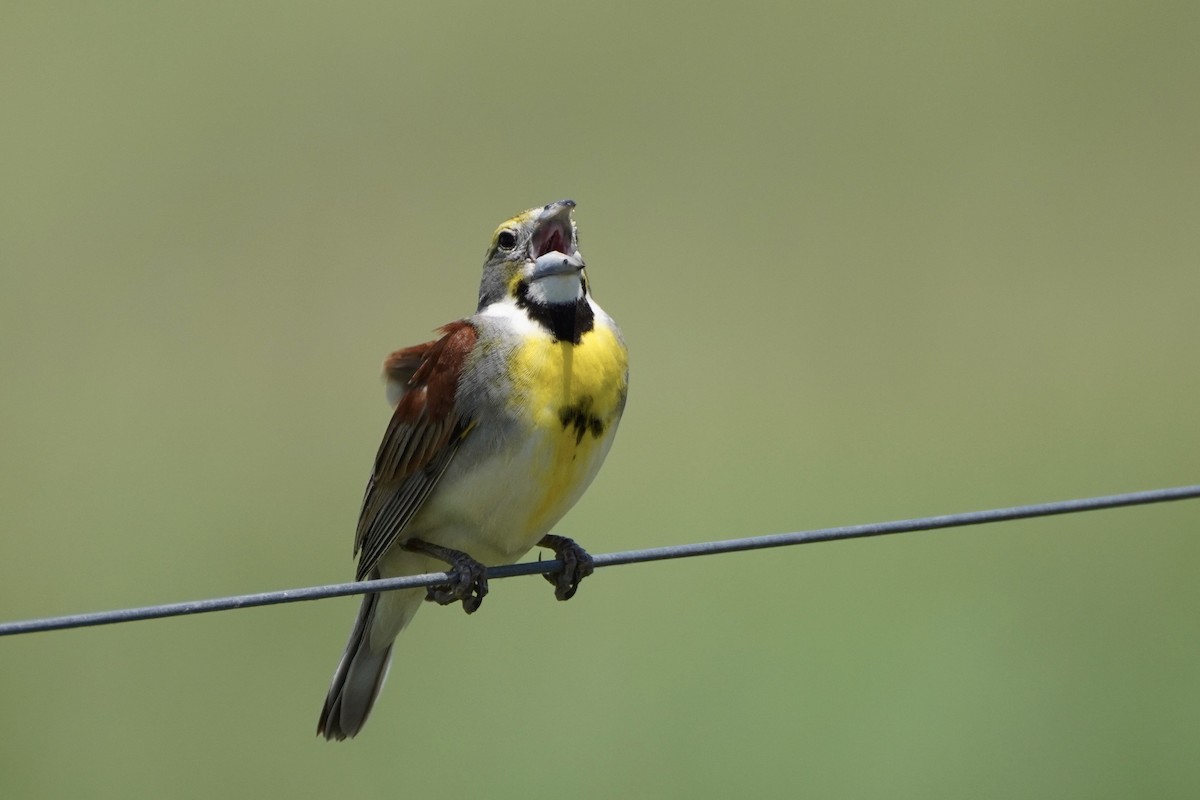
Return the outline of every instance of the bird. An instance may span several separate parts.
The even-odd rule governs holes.
[[[475,314],[438,328],[439,338],[391,353],[383,364],[387,395],[393,410],[365,490],[354,545],[358,580],[447,571],[447,585],[365,594],[346,649],[335,671],[319,719],[317,734],[333,741],[359,734],[378,696],[390,666],[394,642],[426,599],[445,606],[459,602],[467,613],[476,612],[488,591],[485,566],[515,563],[537,545],[554,551],[563,567],[547,575],[559,600],[569,600],[594,567],[592,557],[572,539],[549,532],[592,483],[613,442],[628,393],[628,351],[618,326],[592,297],[571,200],[562,200],[520,213],[496,228],[487,251]]]

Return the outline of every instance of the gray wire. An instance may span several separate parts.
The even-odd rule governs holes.
[[[595,567],[603,567],[829,541],[852,539],[1048,516],[1173,501],[1200,497],[1200,485],[1179,487],[888,522],[838,527],[594,555]],[[0,623],[0,636],[39,632],[238,609],[359,594],[376,591],[426,587],[447,582],[449,576],[445,572],[344,583],[142,607]],[[488,568],[486,577],[493,579],[552,572],[562,565],[557,559]]]

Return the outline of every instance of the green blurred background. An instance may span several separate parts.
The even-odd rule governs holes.
[[[597,552],[959,511],[1199,482],[1200,5],[1185,3],[412,4],[9,4],[0,9],[0,532],[0,618],[14,619],[348,580],[361,487],[388,415],[377,373],[383,355],[472,310],[483,252],[494,225],[523,208],[573,196],[596,296],[622,325],[632,351],[632,394],[617,444],[592,490],[559,528]],[[373,721],[357,741],[332,745],[314,737],[317,712],[357,607],[354,598],[0,640],[0,796],[16,798],[409,797],[1193,797],[1200,793],[1200,505],[1191,503],[600,571],[568,605],[537,579],[499,581],[480,615],[427,607],[407,633]]]

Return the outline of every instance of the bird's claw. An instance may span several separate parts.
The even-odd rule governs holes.
[[[463,552],[430,544],[419,540],[411,540],[405,544],[406,549],[427,554],[446,562],[450,566],[447,571],[449,578],[448,583],[435,585],[427,588],[426,600],[443,605],[449,605],[461,601],[463,609],[467,614],[471,614],[479,608],[488,591],[488,584],[485,565]]]
[[[488,592],[488,583],[485,573],[487,567],[465,555],[451,564],[449,583],[428,587],[426,599],[442,605],[447,605],[461,601],[464,610],[468,615],[478,609]]]
[[[540,541],[538,545],[552,549],[563,565],[560,569],[542,576],[555,587],[555,595],[558,600],[565,601],[574,596],[581,581],[594,572],[594,560],[583,548],[570,538],[549,534]]]

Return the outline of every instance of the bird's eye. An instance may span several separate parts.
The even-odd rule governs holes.
[[[517,242],[517,237],[514,231],[509,230],[505,230],[500,232],[497,238],[497,244],[500,249],[509,250],[513,248]]]

